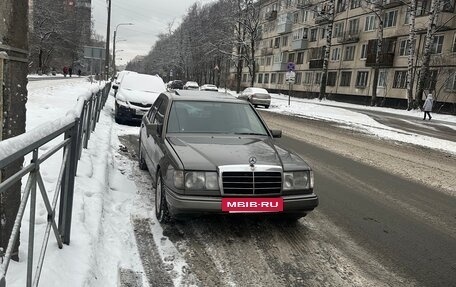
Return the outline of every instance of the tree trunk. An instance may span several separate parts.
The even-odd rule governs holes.
[[[328,17],[330,18],[330,22],[328,25],[327,33],[326,38],[326,43],[323,62],[323,68],[322,76],[320,84],[320,87],[319,100],[322,100],[326,95],[327,80],[328,66],[329,59],[331,46],[332,36],[332,31],[334,20],[334,0],[329,1],[329,13]]]
[[[383,29],[384,7],[384,0],[381,0],[378,7],[377,13],[379,21],[379,23],[377,37],[376,58],[376,62],[374,68],[372,88],[371,102],[371,106],[373,106],[377,105],[377,90],[380,68],[381,58],[383,55]]]
[[[408,66],[407,81],[407,99],[408,103],[407,110],[411,110],[413,107],[413,78],[414,68],[413,64],[415,55],[416,43],[415,19],[416,17],[416,0],[411,0],[410,24],[409,31],[409,36],[408,40],[409,44]]]
[[[0,135],[0,140],[2,140],[19,135],[25,132],[25,128],[27,92],[28,56],[28,20],[28,0],[2,0],[3,3],[0,8],[0,19],[3,19],[3,23],[0,27],[0,35],[5,35],[0,40],[2,44],[16,49],[14,51],[7,51],[8,56],[19,58],[14,60],[6,60],[3,71],[3,81],[4,85],[2,98],[3,106],[3,112],[0,117],[3,123],[3,129]],[[20,181],[0,195],[0,245],[5,251],[9,240],[20,203],[21,197],[21,183]],[[4,180],[20,170],[23,162],[23,157],[0,171],[0,181]],[[14,250],[13,260],[18,260],[19,237]]]
[[[431,55],[431,49],[436,28],[435,19],[440,7],[440,0],[433,0],[429,17],[426,37],[422,62],[416,95],[415,96],[415,100],[414,107],[420,107],[422,103],[422,97],[424,90],[424,83],[425,83],[429,73],[429,67]]]
[[[251,39],[251,46],[250,44],[251,52],[250,50],[251,56],[252,68],[251,73],[252,77],[251,81],[251,85],[252,87],[254,86],[254,82],[256,73],[256,67],[255,50],[255,39]]]

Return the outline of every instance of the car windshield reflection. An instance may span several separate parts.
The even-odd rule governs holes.
[[[261,135],[268,136],[267,131],[256,114],[250,106],[245,104],[222,102],[186,101],[175,101],[171,108],[168,122],[167,133],[208,133],[225,134],[248,135]]]

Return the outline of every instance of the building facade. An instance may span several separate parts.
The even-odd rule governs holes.
[[[261,0],[262,37],[257,46],[255,86],[262,87],[272,91],[287,91],[290,85],[285,80],[288,62],[295,63],[295,83],[292,87],[294,96],[313,97],[318,96],[322,75],[327,26],[331,21],[328,16],[328,2],[320,0]],[[375,54],[378,32],[379,16],[370,0],[335,0],[332,40],[329,58],[326,90],[329,98],[358,102],[368,102],[371,97],[375,62]],[[408,1],[394,0],[384,0],[383,19],[383,45],[377,95],[386,106],[407,106],[406,86],[408,59],[408,41],[410,17]],[[456,18],[454,0],[441,0],[442,4],[436,20],[437,28],[433,39],[430,74],[425,83],[425,92],[432,91],[439,102],[445,103],[445,108],[453,109],[456,102]],[[431,0],[417,0],[415,57],[414,92],[422,60]],[[244,68],[241,82],[243,87],[250,86],[250,76],[247,68]]]

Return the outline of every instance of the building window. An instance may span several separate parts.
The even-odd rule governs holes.
[[[317,33],[318,29],[316,28],[312,29],[310,31],[310,41],[312,42],[317,40]]]
[[[410,49],[409,40],[407,39],[405,40],[401,40],[400,42],[399,51],[399,55],[402,56],[408,56],[409,54],[409,47]]]
[[[271,84],[275,84],[276,82],[276,75],[274,72],[272,75],[271,73],[271,78],[270,82]]]
[[[259,63],[260,61],[260,66],[264,66],[265,64],[265,57],[261,57]]]
[[[368,72],[366,71],[359,71],[357,74],[356,83],[356,87],[358,87],[363,88],[367,86],[368,76]]]
[[[293,24],[297,24],[299,19],[299,13],[297,12],[296,11],[293,15]]]
[[[378,85],[376,86],[381,87],[386,87],[387,85],[387,70],[380,70],[379,72]]]
[[[347,6],[346,4],[347,0],[337,0],[336,12],[338,13],[341,12],[345,11]]]
[[[269,74],[265,73],[267,74],[264,74],[264,77],[263,82],[264,84],[268,84],[269,82]]]
[[[433,43],[431,49],[431,53],[435,54],[439,54],[443,52],[442,51],[444,36],[442,35],[435,35],[433,39]]]
[[[305,85],[309,85],[312,84],[312,72],[305,72],[304,76],[304,80],[303,84]]]
[[[351,3],[350,9],[351,7],[351,9],[355,9],[361,7],[361,0],[352,0]]]
[[[328,72],[327,75],[327,86],[334,86],[336,85],[337,73],[338,72]]]
[[[349,34],[357,34],[355,33],[359,32],[359,19],[354,19],[349,21]]]
[[[321,79],[322,73],[320,72],[316,72],[315,75],[315,82],[313,82],[317,85],[320,85],[321,83]]]
[[[366,59],[367,57],[367,44],[362,44],[361,48],[361,52],[360,59]]]
[[[333,37],[338,38],[338,37],[342,37],[343,36],[344,28],[344,22],[339,22],[334,25],[333,33]]]
[[[288,36],[283,36],[282,39],[282,47],[288,46]]]
[[[350,71],[342,71],[341,74],[340,86],[347,87],[349,87],[351,82],[351,76],[352,72]]]
[[[307,22],[308,20],[308,10],[304,10],[302,14],[302,20],[300,21],[304,22]]]
[[[456,52],[456,32],[454,35],[452,48],[452,52]]]
[[[280,46],[280,37],[278,37],[274,39],[274,48],[279,48]]]
[[[247,82],[247,74],[243,74],[242,78],[242,82]]]
[[[301,84],[302,76],[302,72],[297,72],[295,75],[295,84],[301,85],[299,84]]]
[[[394,79],[393,84],[393,88],[404,89],[406,88],[407,80],[407,71],[395,71]]]
[[[449,73],[450,76],[449,77],[446,86],[446,90],[451,91],[456,91],[456,71],[454,70],[450,70]]]
[[[395,11],[390,11],[385,13],[384,18],[384,28],[386,28],[396,26],[397,14],[397,10],[393,10]]]
[[[331,59],[333,61],[339,61],[340,59],[340,48],[335,48],[332,50]]]
[[[345,48],[344,61],[352,61],[354,60],[355,50],[355,46],[348,46]]]
[[[326,35],[326,29],[325,28],[321,28],[321,39],[324,39]]]
[[[257,82],[261,84],[263,81],[263,74],[258,74],[258,78],[257,76],[258,81]]]
[[[404,24],[410,24],[410,18],[411,12],[411,8],[407,6],[406,9],[405,15],[404,18]]]
[[[278,78],[278,84],[283,84],[284,78],[284,74],[283,73],[279,73]]]
[[[365,31],[372,31],[376,29],[376,16],[374,15],[368,15],[370,16],[366,16],[365,21]]]
[[[308,29],[306,28],[302,28],[300,29],[299,29],[293,32],[293,40],[307,39]]]
[[[295,58],[295,53],[290,53],[288,56],[288,62],[294,62]]]
[[[272,57],[270,56],[266,58],[266,65],[269,66],[272,64]]]
[[[438,71],[436,70],[430,70],[428,76],[429,77],[426,77],[424,85],[424,89],[429,90],[435,90],[436,86],[437,80]]]
[[[297,64],[303,64],[304,54],[304,52],[299,52],[297,55]]]

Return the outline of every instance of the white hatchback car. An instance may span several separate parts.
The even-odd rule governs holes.
[[[115,108],[115,119],[117,123],[122,123],[128,121],[135,121],[140,122],[143,116],[149,109],[157,98],[159,94],[166,91],[166,87],[161,77],[157,75],[150,75],[135,73],[128,73],[123,77],[122,81],[118,87],[113,86],[114,89],[117,89]]]
[[[269,108],[271,101],[271,97],[267,90],[262,88],[248,87],[250,88],[247,88],[239,94],[238,98],[241,99],[246,100],[256,107],[259,105],[266,107],[264,108]]]
[[[197,82],[191,81],[187,81],[184,86],[184,89],[191,90],[198,90],[199,88],[199,86]]]

